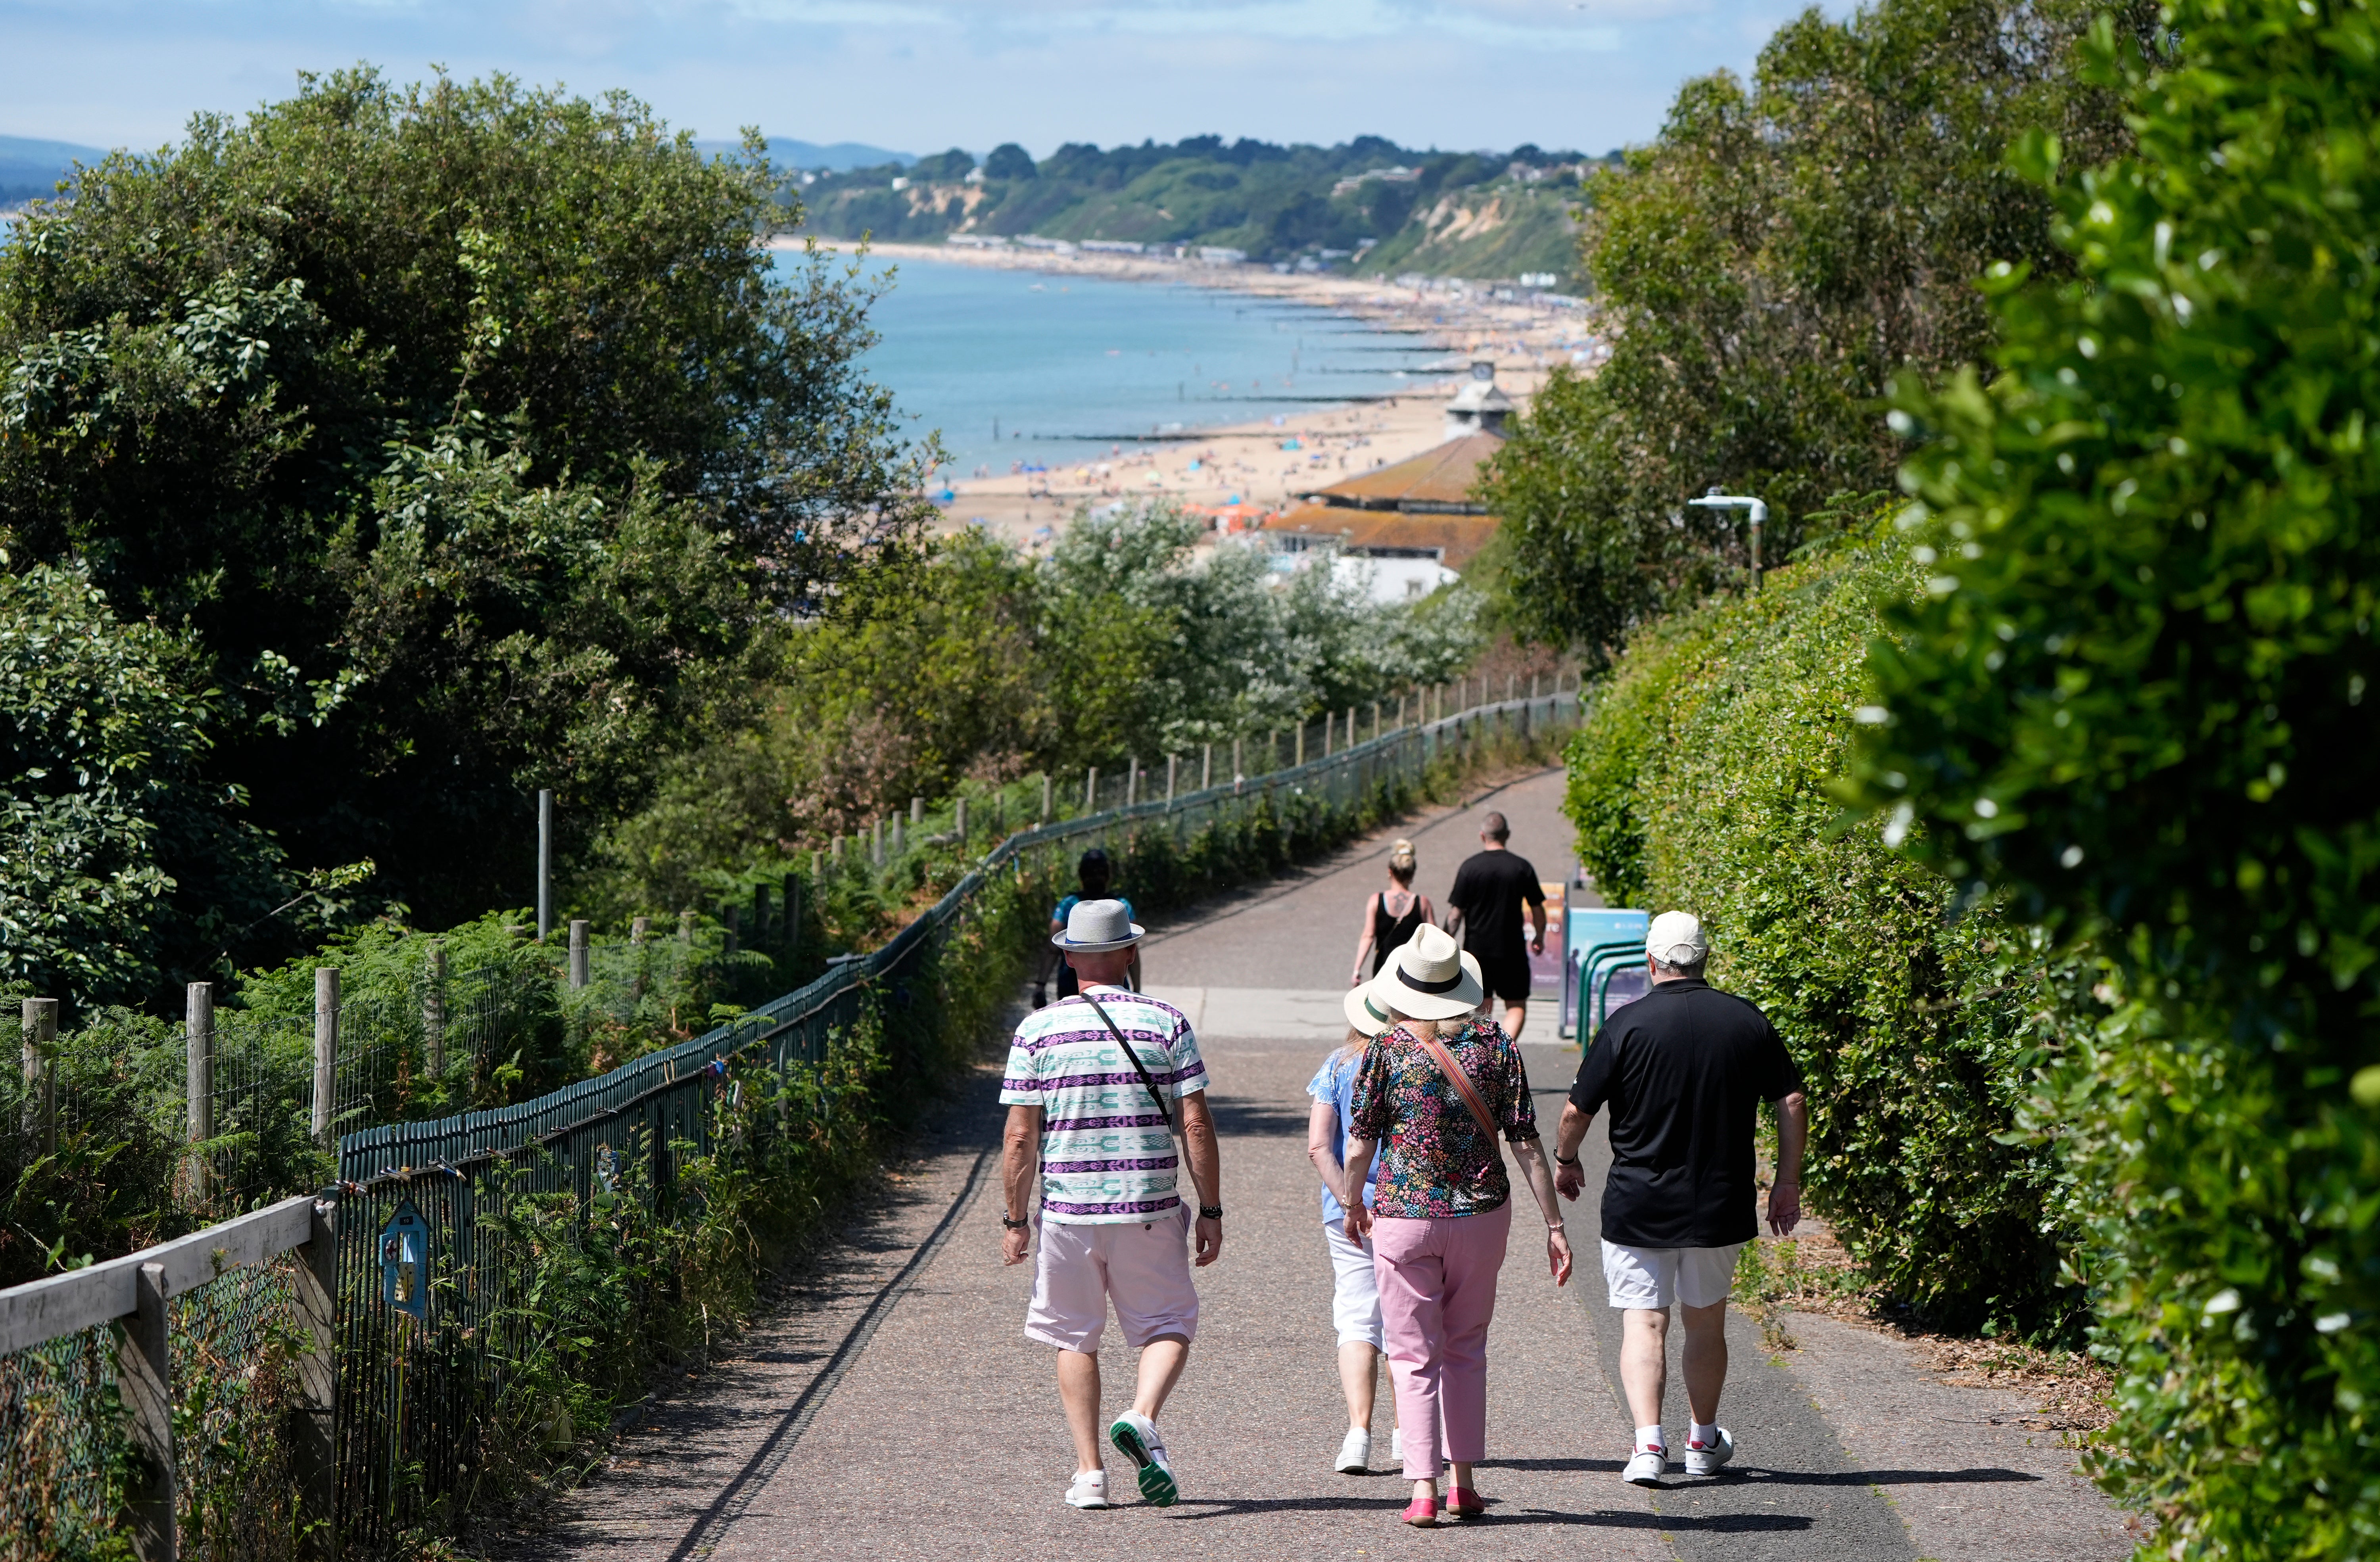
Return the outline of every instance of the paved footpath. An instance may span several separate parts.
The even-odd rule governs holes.
[[[1900,1343],[1850,1325],[1796,1314],[1797,1350],[1772,1357],[1748,1320],[1737,1320],[1723,1416],[1742,1449],[1728,1477],[1647,1492],[1619,1482],[1631,1422],[1616,1389],[1618,1320],[1601,1296],[1594,1220],[1603,1137],[1589,1140],[1590,1189],[1568,1215],[1581,1269],[1567,1290],[1551,1287],[1531,1222],[1517,1220],[1491,1338],[1490,1450],[1479,1477],[1489,1517],[1477,1524],[1417,1532],[1394,1522],[1407,1493],[1393,1472],[1342,1477],[1327,1468],[1343,1424],[1315,1185],[1304,1156],[1306,1080],[1342,1032],[1337,1015],[1365,895],[1381,880],[1390,830],[1314,868],[1208,907],[1148,939],[1148,983],[1191,1012],[1208,1059],[1230,1208],[1222,1262],[1200,1274],[1202,1325],[1186,1378],[1163,1420],[1185,1494],[1178,1507],[1077,1513],[1059,1502],[1072,1462],[1046,1350],[1021,1337],[1030,1269],[999,1265],[996,1068],[989,1065],[799,1296],[746,1337],[737,1352],[645,1414],[613,1459],[529,1535],[485,1538],[497,1556],[631,1562],[829,1558],[1591,1557],[1624,1562],[1701,1558],[2059,1562],[2128,1556],[2121,1518],[2072,1472],[2072,1454],[2015,1424],[2029,1408],[2011,1393],[1949,1386],[1922,1372]],[[1512,817],[1514,845],[1552,881],[1572,866],[1555,771],[1403,826],[1422,855],[1421,887],[1439,900],[1490,805]],[[1543,1120],[1558,1113],[1577,1053],[1552,1036],[1551,1004],[1536,1006],[1523,1045]],[[1129,1401],[1130,1352],[1113,1342],[1104,1357],[1110,1413]],[[1389,1396],[1383,1380],[1375,1445],[1386,1450]],[[1682,1439],[1683,1409],[1673,1385],[1670,1422]],[[1132,1491],[1119,1459],[1111,1489]]]

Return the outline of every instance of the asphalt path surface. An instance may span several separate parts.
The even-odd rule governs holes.
[[[1189,1369],[1162,1419],[1184,1497],[1166,1510],[1138,1503],[1123,1459],[1109,1462],[1116,1509],[1077,1513],[1060,1501],[1073,1465],[1048,1350],[1022,1338],[1031,1267],[1000,1265],[997,1066],[987,1063],[879,1204],[862,1212],[805,1290],[749,1332],[737,1353],[640,1412],[613,1458],[524,1534],[485,1538],[483,1549],[504,1556],[662,1559],[1407,1556],[1813,1559],[2111,1558],[2127,1555],[2119,1519],[2071,1474],[2072,1454],[2024,1435],[2012,1396],[1936,1385],[1882,1337],[1844,1325],[1813,1333],[1815,1371],[1789,1366],[1738,1318],[1722,1416],[1741,1451],[1724,1477],[1643,1490],[1620,1482],[1633,1425],[1617,1388],[1618,1317],[1602,1294],[1595,1217],[1606,1150],[1599,1132],[1588,1143],[1589,1189],[1566,1213],[1579,1271],[1565,1290],[1551,1285],[1533,1220],[1516,1219],[1490,1340],[1489,1457],[1478,1469],[1486,1520],[1422,1532],[1395,1521],[1408,1493],[1387,1459],[1390,1399],[1384,1374],[1375,1416],[1375,1473],[1349,1478],[1329,1469],[1343,1426],[1316,1184],[1304,1155],[1306,1083],[1332,1044],[1366,894],[1382,882],[1392,829],[1311,868],[1155,928],[1147,947],[1148,985],[1182,1003],[1200,1029],[1224,1157],[1226,1241],[1220,1263],[1197,1274],[1203,1314]],[[1422,856],[1421,887],[1439,902],[1488,806],[1511,816],[1514,845],[1551,881],[1571,870],[1556,771],[1404,826]],[[1534,1011],[1522,1045],[1543,1122],[1557,1115],[1578,1054],[1553,1036],[1549,1003]],[[1107,1414],[1129,1404],[1132,1353],[1111,1336],[1103,1358]],[[1674,1368],[1667,1421],[1682,1447],[1685,1409]]]

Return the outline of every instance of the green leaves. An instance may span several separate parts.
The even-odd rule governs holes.
[[[2372,621],[2380,605],[2380,473],[2365,429],[2380,378],[2373,325],[2380,314],[2380,177],[2371,106],[2380,93],[2370,18],[2359,7],[2267,1],[2175,7],[2176,57],[2125,57],[2102,37],[2102,69],[2129,89],[2142,154],[2056,185],[2056,233],[2081,272],[2066,286],[2011,285],[1997,297],[1999,375],[1900,390],[1896,405],[1928,442],[1906,468],[1914,532],[1950,585],[1897,608],[1869,665],[1888,723],[1864,731],[1854,769],[1862,803],[1917,819],[1912,852],[2068,936],[2098,937],[2131,1002],[2072,1062],[2075,1162],[2099,1187],[2165,1190],[2151,1205],[2101,1211],[2104,1348],[2132,1374],[2108,1479],[2165,1504],[2174,1556],[2355,1556],[2380,1542],[2374,1434],[2363,1409],[2380,1391],[2380,1240],[2363,1195],[2380,1175],[2380,1138],[2350,1093],[2380,1052],[2380,732],[2364,691],[2380,672]],[[2177,1297],[2229,1296],[2225,1308],[2178,1312]],[[2048,180],[2057,163],[2028,153],[2027,172]]]
[[[860,374],[868,294],[818,257],[780,257],[764,242],[795,221],[763,155],[710,158],[625,95],[590,101],[494,80],[400,88],[364,69],[308,79],[298,94],[239,120],[204,116],[167,152],[115,155],[82,176],[70,200],[36,207],[0,255],[0,536],[13,559],[80,565],[121,612],[171,628],[191,687],[219,689],[204,769],[219,787],[244,790],[299,862],[380,861],[391,890],[438,922],[519,895],[529,800],[540,784],[563,791],[569,826],[639,805],[671,751],[700,742],[754,636],[786,612],[805,611],[925,518],[918,470],[884,393]]]
[[[1482,494],[1510,533],[1510,562],[1498,605],[1521,634],[1606,654],[1652,619],[1745,579],[1748,539],[1730,515],[1682,506],[1713,483],[1768,501],[1767,558],[1773,565],[1804,538],[1804,519],[1840,493],[1885,489],[1902,449],[1874,406],[1903,370],[1939,372],[1985,353],[1993,325],[1973,281],[1992,261],[2061,275],[2070,264],[2051,242],[2049,202],[2002,161],[2012,141],[2038,165],[2063,143],[2097,159],[2128,141],[2112,96],[2074,79],[2070,55],[2093,9],[2066,0],[1884,0],[1839,23],[1809,11],[1775,34],[1748,85],[1724,73],[1686,84],[1657,141],[1593,180],[1583,258],[1607,311],[1612,356],[1590,377],[1558,369],[1516,427]],[[2126,9],[2127,31],[2154,25],[2150,6]]]

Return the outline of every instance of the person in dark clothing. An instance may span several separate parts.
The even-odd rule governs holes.
[[[1508,849],[1509,825],[1500,812],[1489,812],[1482,821],[1482,850],[1461,864],[1448,900],[1452,911],[1446,930],[1461,935],[1464,948],[1479,961],[1491,999],[1500,998],[1505,1005],[1504,1029],[1510,1039],[1519,1041],[1533,985],[1528,955],[1543,951],[1548,923],[1544,889],[1532,864]],[[1524,941],[1523,909],[1525,904],[1533,929]]]
[[[1077,864],[1079,892],[1062,897],[1052,912],[1050,931],[1053,938],[1064,931],[1069,915],[1079,902],[1111,898],[1112,866],[1107,852],[1095,846],[1083,853]],[[1032,988],[1032,1007],[1037,1010],[1045,1006],[1050,978],[1054,972],[1057,979],[1057,999],[1062,1001],[1078,993],[1078,980],[1073,967],[1061,960],[1054,946],[1045,949]],[[1129,990],[1140,989],[1142,969],[1136,946],[1124,982]],[[1138,916],[1127,897],[1113,896],[1124,908],[1127,921]]]
[[[1807,1129],[1807,1108],[1800,1072],[1769,1020],[1749,1001],[1710,987],[1704,978],[1708,943],[1695,917],[1670,911],[1654,919],[1646,942],[1652,991],[1612,1015],[1584,1058],[1556,1134],[1557,1191],[1574,1202],[1585,1181],[1577,1152],[1597,1112],[1608,1104],[1612,1160],[1601,1205],[1602,1249],[1610,1306],[1625,1311],[1621,1382],[1638,1427],[1623,1480],[1657,1486],[1669,1468],[1662,1423],[1669,1309],[1679,1305],[1685,1332],[1683,1368],[1692,1422],[1683,1461],[1688,1475],[1714,1475],[1734,1453],[1731,1436],[1715,1423],[1727,1367],[1724,1315],[1738,1253],[1757,1232],[1755,1132],[1759,1101],[1778,1106],[1778,1158],[1767,1212],[1772,1231],[1788,1235],[1798,1222],[1800,1171]]]
[[[1366,902],[1364,928],[1357,949],[1350,986],[1355,987],[1385,967],[1391,956],[1422,925],[1435,923],[1435,911],[1427,898],[1412,890],[1417,863],[1412,842],[1401,839],[1393,842],[1388,865],[1390,887],[1369,897]],[[1372,970],[1365,970],[1367,956],[1373,960]]]

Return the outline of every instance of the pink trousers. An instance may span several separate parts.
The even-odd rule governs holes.
[[[1487,1340],[1510,1230],[1510,1201],[1488,1213],[1462,1217],[1423,1219],[1379,1217],[1374,1224],[1375,1265],[1407,1481],[1438,1479],[1442,1459],[1474,1463],[1485,1455]],[[1438,1447],[1442,1414],[1446,1447]]]

